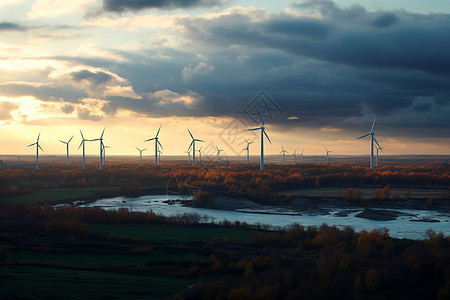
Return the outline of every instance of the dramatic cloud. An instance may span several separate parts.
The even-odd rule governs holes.
[[[117,12],[123,12],[128,10],[133,11],[137,11],[145,9],[149,9],[153,8],[170,10],[180,8],[210,7],[217,6],[221,6],[231,1],[229,0],[103,0],[103,6],[104,10],[108,11]]]
[[[191,80],[194,76],[198,75],[207,74],[213,71],[214,71],[214,66],[208,66],[206,63],[202,62],[193,68],[191,67],[187,67],[183,68],[182,73],[182,75],[183,81],[187,82]]]
[[[103,98],[113,96],[137,99],[141,99],[134,91],[128,80],[125,79],[105,69],[88,67],[77,67],[72,69],[63,71],[54,71],[48,76],[53,79],[66,80],[72,84],[76,88],[85,90],[90,97],[96,97]]]

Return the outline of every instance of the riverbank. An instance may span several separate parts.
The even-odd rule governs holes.
[[[223,194],[215,194],[204,200],[195,202],[185,202],[185,205],[201,208],[247,212],[271,212],[274,214],[281,214],[289,212],[289,214],[306,214],[311,216],[318,215],[327,215],[334,214],[337,216],[346,217],[350,213],[361,211],[356,217],[382,221],[394,220],[402,216],[408,215],[413,216],[410,214],[405,214],[400,210],[421,211],[434,211],[444,215],[450,215],[450,200],[444,199],[435,199],[431,204],[425,199],[412,199],[400,201],[382,200],[373,200],[347,201],[341,198],[301,197],[294,197],[289,201],[274,201],[273,205],[261,204],[244,197],[234,197]],[[421,218],[413,221],[426,222],[435,222],[438,220],[433,219]],[[340,211],[336,214],[336,210]]]

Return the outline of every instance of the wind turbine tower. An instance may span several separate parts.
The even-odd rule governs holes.
[[[191,154],[190,153],[191,149],[190,148],[186,151],[184,152],[188,154],[188,164],[191,164]]]
[[[250,131],[261,130],[261,146],[260,165],[260,170],[263,170],[264,168],[264,136],[266,136],[267,140],[272,144],[266,132],[265,133],[265,129],[264,125],[266,117],[265,116],[262,122],[261,127],[251,129],[247,129],[246,131]]]
[[[199,162],[201,165],[201,151],[203,146],[201,146],[199,150],[197,150],[199,153]]]
[[[82,140],[78,148],[79,150],[82,145],[83,147],[83,151],[82,164],[82,168],[85,169],[85,142],[89,140],[87,140],[85,139],[82,133],[81,129],[80,128],[80,132],[82,139]]]
[[[105,166],[106,158],[106,148],[110,148],[109,146],[105,146],[103,143],[103,167]]]
[[[155,140],[155,166],[159,165],[158,164],[158,144],[163,150],[163,148],[160,142],[159,141],[158,136],[162,125],[160,125],[160,126],[155,137],[153,138],[148,139],[143,142],[145,142],[153,140]]]
[[[280,155],[282,152],[282,160],[284,166],[285,163],[285,153],[289,153],[282,147],[284,146],[281,146],[282,150],[281,152],[280,150]]]
[[[326,147],[324,147],[326,151],[326,163],[329,164],[329,155],[328,154],[333,151],[328,150]]]
[[[36,142],[31,144],[26,147],[29,147],[35,145],[36,145],[36,171],[38,171],[39,167],[39,149],[41,149],[41,151],[44,151],[40,145],[39,144],[39,140],[41,132],[39,132]]]
[[[245,140],[247,144],[246,148],[242,149],[247,152],[247,166],[249,166],[249,145],[255,142],[251,142],[247,141],[244,137],[244,141]]]
[[[140,166],[142,166],[142,152],[148,149],[146,148],[142,149],[142,150],[136,147],[136,148],[140,153]]]
[[[89,141],[100,141],[100,169],[103,169],[103,153],[104,149],[103,136],[106,128],[104,128],[101,134],[100,138],[92,140]],[[84,151],[84,148],[83,149]]]
[[[375,165],[378,166],[378,157],[379,151],[380,149],[383,153],[384,152],[383,149],[383,147],[378,147],[377,145],[376,150],[377,150],[376,153],[376,158]]]
[[[293,154],[294,158],[294,164],[297,164],[297,161],[296,148]]]
[[[381,148],[376,139],[374,135],[375,135],[374,129],[376,124],[376,117],[371,128],[371,129],[368,133],[357,138],[356,139],[356,140],[361,139],[368,136],[371,136],[371,150],[370,161],[370,165],[371,169],[374,169],[374,141],[378,147]]]
[[[193,152],[192,155],[193,153],[192,165],[195,165],[195,144],[196,140],[198,142],[204,142],[204,141],[199,139],[195,139],[192,134],[189,130],[190,129],[187,129],[192,139],[192,141],[188,149],[188,151],[192,148]]]
[[[216,145],[218,160],[218,165],[220,165],[220,152],[224,151],[223,150],[218,148]]]
[[[304,162],[304,157],[303,152],[304,154],[304,148],[301,153],[301,159],[302,165]]]
[[[71,140],[72,140],[74,136],[73,136],[66,142],[65,142],[61,140],[59,140],[61,143],[66,144],[66,164],[69,165],[69,144]]]

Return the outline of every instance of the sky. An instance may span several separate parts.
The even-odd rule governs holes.
[[[0,8],[0,154],[33,155],[36,149],[27,146],[35,141],[39,133],[44,154],[65,154],[65,145],[58,140],[68,141],[74,134],[70,147],[71,153],[80,155],[81,130],[87,139],[98,138],[105,127],[104,141],[110,155],[140,155],[136,148],[148,148],[144,155],[153,155],[154,144],[143,140],[153,138],[161,125],[159,136],[164,155],[183,155],[190,143],[189,128],[195,138],[204,140],[203,154],[216,154],[215,146],[223,149],[225,155],[244,155],[245,139],[252,141],[251,154],[259,153],[260,136],[258,131],[243,131],[260,126],[263,118],[271,144],[265,139],[265,153],[278,154],[283,146],[291,155],[294,149],[307,155],[322,155],[325,147],[335,155],[364,155],[370,152],[370,138],[354,140],[369,131],[376,117],[375,136],[386,154],[450,154],[450,2],[445,0],[359,0],[272,1],[267,0],[1,0]],[[87,154],[98,154],[98,142],[87,143]]]

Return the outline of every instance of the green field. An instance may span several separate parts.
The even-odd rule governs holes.
[[[15,298],[36,299],[164,299],[175,293],[182,291],[197,281],[197,279],[187,278],[174,278],[155,273],[146,274],[141,276],[119,273],[106,272],[91,270],[80,270],[65,268],[20,265],[16,266],[2,266],[1,270],[0,291],[3,299]]]
[[[201,226],[187,226],[165,225],[153,225],[149,226],[143,225],[122,225],[118,226],[112,225],[91,225],[91,233],[106,235],[111,235],[116,237],[120,237],[137,240],[157,241],[163,243],[170,243],[183,244],[197,242],[208,242],[214,239],[221,240],[227,237],[229,241],[236,239],[240,241],[247,240],[250,235],[252,234],[250,230],[221,227],[211,226],[213,227]]]
[[[52,242],[48,245],[40,244],[33,247],[9,247],[14,259],[14,264],[2,265],[0,269],[0,298],[5,299],[13,297],[32,299],[165,299],[188,288],[199,280],[198,276],[189,275],[190,266],[195,262],[208,261],[210,253],[203,245],[217,241],[246,241],[252,234],[251,230],[243,228],[239,229],[205,225],[186,226],[176,225],[105,225],[91,224],[90,234],[87,240],[73,241],[66,240],[61,244]]]
[[[33,202],[42,199],[53,201],[83,198],[94,196],[95,193],[99,191],[113,191],[118,189],[116,188],[106,188],[83,188],[61,189],[52,189],[40,190],[27,194],[11,197],[6,198],[3,200],[10,202]]]

